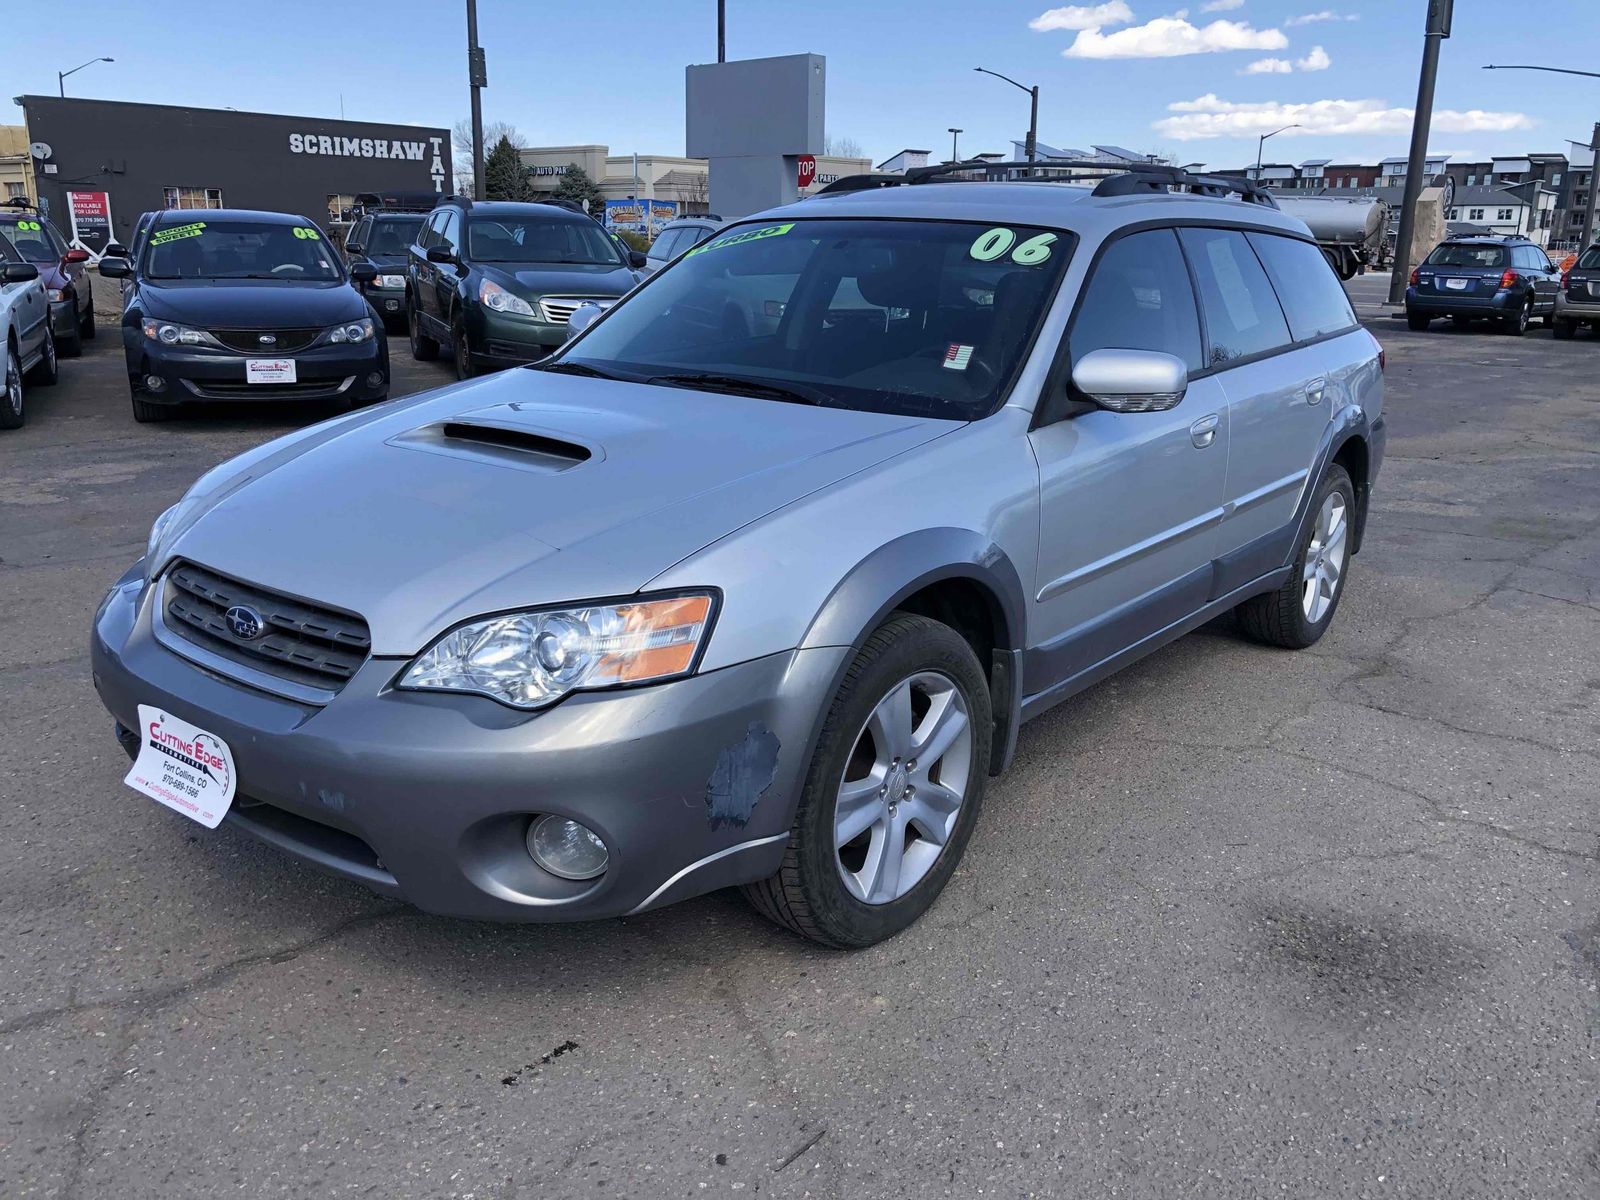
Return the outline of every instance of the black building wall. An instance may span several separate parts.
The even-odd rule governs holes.
[[[66,234],[70,229],[67,191],[108,192],[116,239],[126,242],[140,213],[164,207],[164,187],[218,188],[224,207],[286,211],[327,223],[327,195],[389,190],[448,191],[451,182],[450,135],[446,129],[82,99],[28,96],[21,97],[30,142],[48,144],[53,156],[35,164],[36,180],[54,221]]]

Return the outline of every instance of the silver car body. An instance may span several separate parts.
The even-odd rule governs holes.
[[[1020,722],[1286,577],[1312,496],[1332,461],[1346,465],[1357,485],[1356,544],[1383,449],[1381,352],[1358,326],[1194,375],[1177,406],[1158,413],[1088,411],[1040,425],[1040,399],[1062,384],[1062,341],[1101,245],[1132,228],[1203,225],[1308,235],[1304,225],[1265,206],[1190,194],[1105,198],[1062,184],[957,184],[904,187],[815,199],[761,216],[762,221],[836,217],[1017,223],[1071,232],[1078,241],[1047,314],[1003,407],[971,423],[775,403],[734,396],[518,369],[339,418],[267,444],[211,471],[187,494],[145,559],[115,585],[96,619],[95,682],[120,725],[132,728],[138,703],[161,704],[227,739],[240,756],[240,779],[263,806],[238,808],[228,820],[309,860],[434,911],[532,921],[616,915],[774,873],[820,721],[853,651],[885,616],[921,590],[948,583],[979,597],[993,640],[996,770],[1007,764]],[[514,714],[480,697],[424,696],[393,689],[403,667],[451,626],[487,614],[634,593],[712,588],[721,596],[713,632],[692,677],[645,688],[576,694],[545,712]],[[176,560],[366,618],[372,656],[340,694],[316,702],[240,683],[238,670],[187,651],[162,625],[157,591]],[[558,886],[534,878],[516,831],[528,812],[575,813],[613,845],[613,868],[594,885]],[[779,741],[777,765],[728,808],[707,811],[707,782],[761,727]],[[569,467],[442,435],[446,424],[522,431],[584,448],[588,459]]]

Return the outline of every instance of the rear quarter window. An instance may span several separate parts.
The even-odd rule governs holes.
[[[1299,341],[1353,328],[1357,322],[1346,293],[1324,256],[1316,246],[1296,239],[1252,232],[1247,236],[1265,268],[1284,311],[1292,336]]]
[[[1184,228],[1179,236],[1196,280],[1207,333],[1207,363],[1217,368],[1242,358],[1278,349],[1291,344],[1289,329],[1275,293],[1264,270],[1244,234],[1236,230]]]

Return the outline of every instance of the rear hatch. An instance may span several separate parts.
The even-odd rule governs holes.
[[[1489,300],[1501,289],[1504,274],[1512,268],[1511,254],[1506,246],[1492,243],[1467,243],[1445,242],[1436,247],[1418,268],[1416,288],[1419,296],[1435,296],[1446,299]]]
[[[1591,247],[1584,251],[1565,278],[1565,286],[1568,300],[1578,303],[1600,303],[1600,247]]]

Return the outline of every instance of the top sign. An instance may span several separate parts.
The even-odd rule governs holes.
[[[798,174],[797,179],[798,187],[803,190],[814,182],[817,174],[817,165],[815,156],[807,154],[798,157]]]

